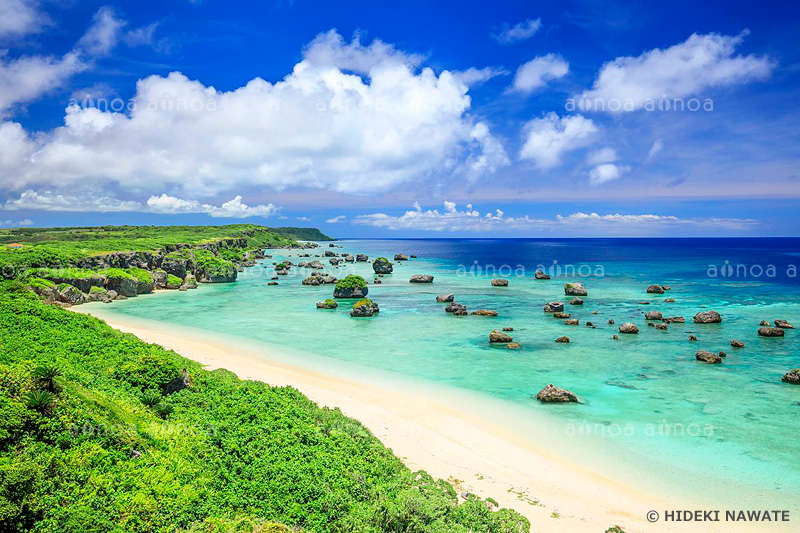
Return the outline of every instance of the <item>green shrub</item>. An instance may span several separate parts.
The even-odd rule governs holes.
[[[102,271],[109,279],[126,279],[131,280],[138,281],[138,278],[131,273],[125,269],[119,268],[108,268]]]
[[[46,289],[50,289],[55,288],[55,283],[47,279],[36,277],[26,278],[25,282],[29,287],[33,288]]]
[[[173,380],[181,376],[180,368],[172,358],[166,357],[157,350],[152,350],[151,353],[145,353],[134,360],[125,362],[114,371],[114,378],[127,383],[139,390],[143,391],[147,390],[160,389]]]
[[[338,290],[343,289],[349,289],[366,288],[367,284],[363,278],[357,275],[353,275],[351,274],[340,280],[336,284],[334,288]]]
[[[26,274],[32,276],[48,279],[61,279],[65,278],[78,279],[86,279],[101,278],[100,274],[96,271],[66,266],[61,268],[33,268],[28,270]]]
[[[154,282],[152,273],[147,270],[136,267],[133,267],[126,269],[126,272],[135,278],[138,282],[151,284]]]
[[[214,255],[211,251],[203,249],[197,249],[194,253],[198,271],[204,272],[207,276],[216,277],[220,277],[229,276],[236,272],[236,266],[231,262]]]
[[[354,303],[352,307],[355,308],[361,306],[371,306],[373,303],[373,301],[367,298],[363,298]]]
[[[26,394],[25,399],[25,403],[27,407],[45,414],[49,413],[55,405],[55,397],[51,392],[44,390],[34,390]]]
[[[90,289],[89,293],[92,294],[107,294],[108,291],[104,288],[99,286],[92,286]]]

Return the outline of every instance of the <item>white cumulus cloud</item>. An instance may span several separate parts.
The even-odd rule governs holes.
[[[1,209],[11,211],[24,209],[48,211],[63,212],[126,212],[143,210],[141,204],[135,201],[125,201],[106,195],[97,195],[89,193],[83,194],[65,194],[48,190],[41,191],[27,190],[16,199],[8,200]]]
[[[580,109],[623,111],[643,108],[648,102],[656,102],[661,98],[673,99],[694,96],[704,97],[700,92],[714,88],[744,83],[767,78],[774,67],[774,62],[767,57],[754,55],[735,55],[736,47],[740,45],[748,31],[735,36],[726,36],[715,33],[705,34],[693,34],[685,41],[667,48],[649,50],[636,57],[619,57],[602,66],[591,89],[577,97]]]
[[[537,57],[521,65],[516,72],[511,89],[512,91],[524,93],[530,93],[544,86],[550,81],[563,77],[569,72],[569,64],[561,56],[554,54],[547,54],[549,55]]]
[[[602,163],[590,170],[590,184],[595,186],[619,179],[622,175],[630,170],[629,167],[617,165],[613,163]]]
[[[242,197],[238,196],[218,206],[203,203],[193,200],[187,200],[164,194],[158,196],[151,196],[146,203],[148,212],[163,214],[203,213],[215,218],[229,218],[268,217],[274,215],[279,209],[273,204],[250,206],[242,202]]]
[[[528,234],[532,231],[550,232],[565,230],[572,232],[623,234],[644,234],[681,227],[698,227],[728,230],[742,230],[758,224],[757,220],[726,218],[681,218],[669,215],[645,214],[605,214],[576,212],[568,215],[559,215],[547,219],[528,216],[508,216],[500,209],[483,213],[468,204],[464,210],[459,210],[454,202],[444,201],[444,210],[432,209],[424,210],[417,201],[412,209],[400,215],[390,215],[383,213],[363,214],[355,217],[352,223],[392,230],[405,230],[439,232],[485,232],[510,233],[523,231]]]
[[[533,161],[538,167],[545,169],[558,166],[561,162],[562,156],[566,153],[584,147],[590,143],[597,132],[598,128],[593,121],[580,115],[561,117],[552,112],[543,117],[529,121],[524,128],[525,141],[519,155],[521,159]]]
[[[0,127],[0,189],[17,190],[73,186],[94,186],[107,183],[139,193],[160,194],[166,181],[181,197],[208,197],[246,186],[319,189],[359,194],[383,193],[405,182],[464,175],[473,180],[509,163],[505,151],[486,126],[467,113],[471,103],[467,84],[446,70],[437,75],[431,68],[417,68],[423,57],[408,54],[378,40],[364,46],[357,37],[347,44],[335,31],[322,34],[304,49],[304,57],[285,78],[273,84],[258,77],[238,89],[224,92],[175,72],[165,77],[153,76],[138,81],[131,112],[119,113],[72,105],[67,108],[64,125],[44,135],[34,135],[13,124]]]
[[[331,224],[343,222],[347,217],[344,215],[339,215],[326,220],[326,223],[331,223]]]
[[[250,206],[242,202],[242,197],[238,196],[218,206],[191,200],[183,199],[165,194],[158,196],[151,196],[144,204],[134,200],[121,200],[113,196],[99,194],[95,191],[87,190],[77,194],[69,194],[48,190],[41,191],[27,190],[17,198],[8,200],[0,208],[6,211],[31,210],[61,212],[140,212],[160,214],[178,214],[197,213],[206,214],[216,218],[270,217],[280,210],[273,204]]]

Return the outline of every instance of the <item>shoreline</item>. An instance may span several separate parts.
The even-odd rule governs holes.
[[[135,335],[143,341],[160,345],[202,364],[209,370],[223,368],[233,372],[240,378],[262,381],[271,385],[294,387],[319,405],[338,408],[347,416],[359,421],[412,470],[425,470],[434,477],[449,480],[459,492],[473,492],[484,498],[492,497],[503,507],[513,508],[529,519],[533,530],[602,532],[616,524],[627,531],[674,531],[674,523],[648,523],[645,516],[649,510],[682,509],[657,496],[644,493],[541,449],[530,439],[486,417],[478,416],[464,404],[445,403],[442,399],[406,387],[367,383],[268,359],[282,355],[279,348],[254,349],[244,343],[225,344],[192,336],[189,329],[173,328],[163,332],[157,325],[115,317],[108,319],[92,314],[92,306],[82,306],[71,311],[95,316],[115,329]],[[680,530],[712,531],[753,530],[753,523],[684,523]],[[783,530],[781,525],[772,523],[769,531]]]

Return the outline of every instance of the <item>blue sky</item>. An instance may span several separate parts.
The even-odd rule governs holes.
[[[800,6],[785,2],[763,2],[757,8],[738,2],[673,3],[666,5],[599,2],[288,2],[118,2],[0,0],[0,225],[257,223],[314,226],[336,236],[596,236],[797,235],[800,188],[800,47]]]

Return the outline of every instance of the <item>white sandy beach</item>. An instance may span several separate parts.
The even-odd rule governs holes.
[[[361,422],[413,470],[423,469],[435,477],[451,480],[460,492],[471,492],[497,500],[501,506],[515,509],[530,519],[533,531],[566,532],[602,532],[616,524],[627,532],[678,531],[789,531],[788,524],[696,523],[650,523],[645,516],[653,509],[663,516],[664,509],[687,509],[653,494],[646,494],[537,448],[537,443],[459,405],[452,405],[435,397],[423,396],[413,390],[359,382],[270,361],[269,354],[255,353],[247,346],[236,346],[194,338],[184,331],[168,332],[155,327],[143,327],[141,323],[115,318],[106,322],[118,330],[133,334],[147,342],[161,345],[204,365],[209,369],[226,368],[242,378],[262,381],[273,385],[295,387],[320,405],[340,408],[344,414]],[[73,311],[93,315],[92,306],[83,306]]]

